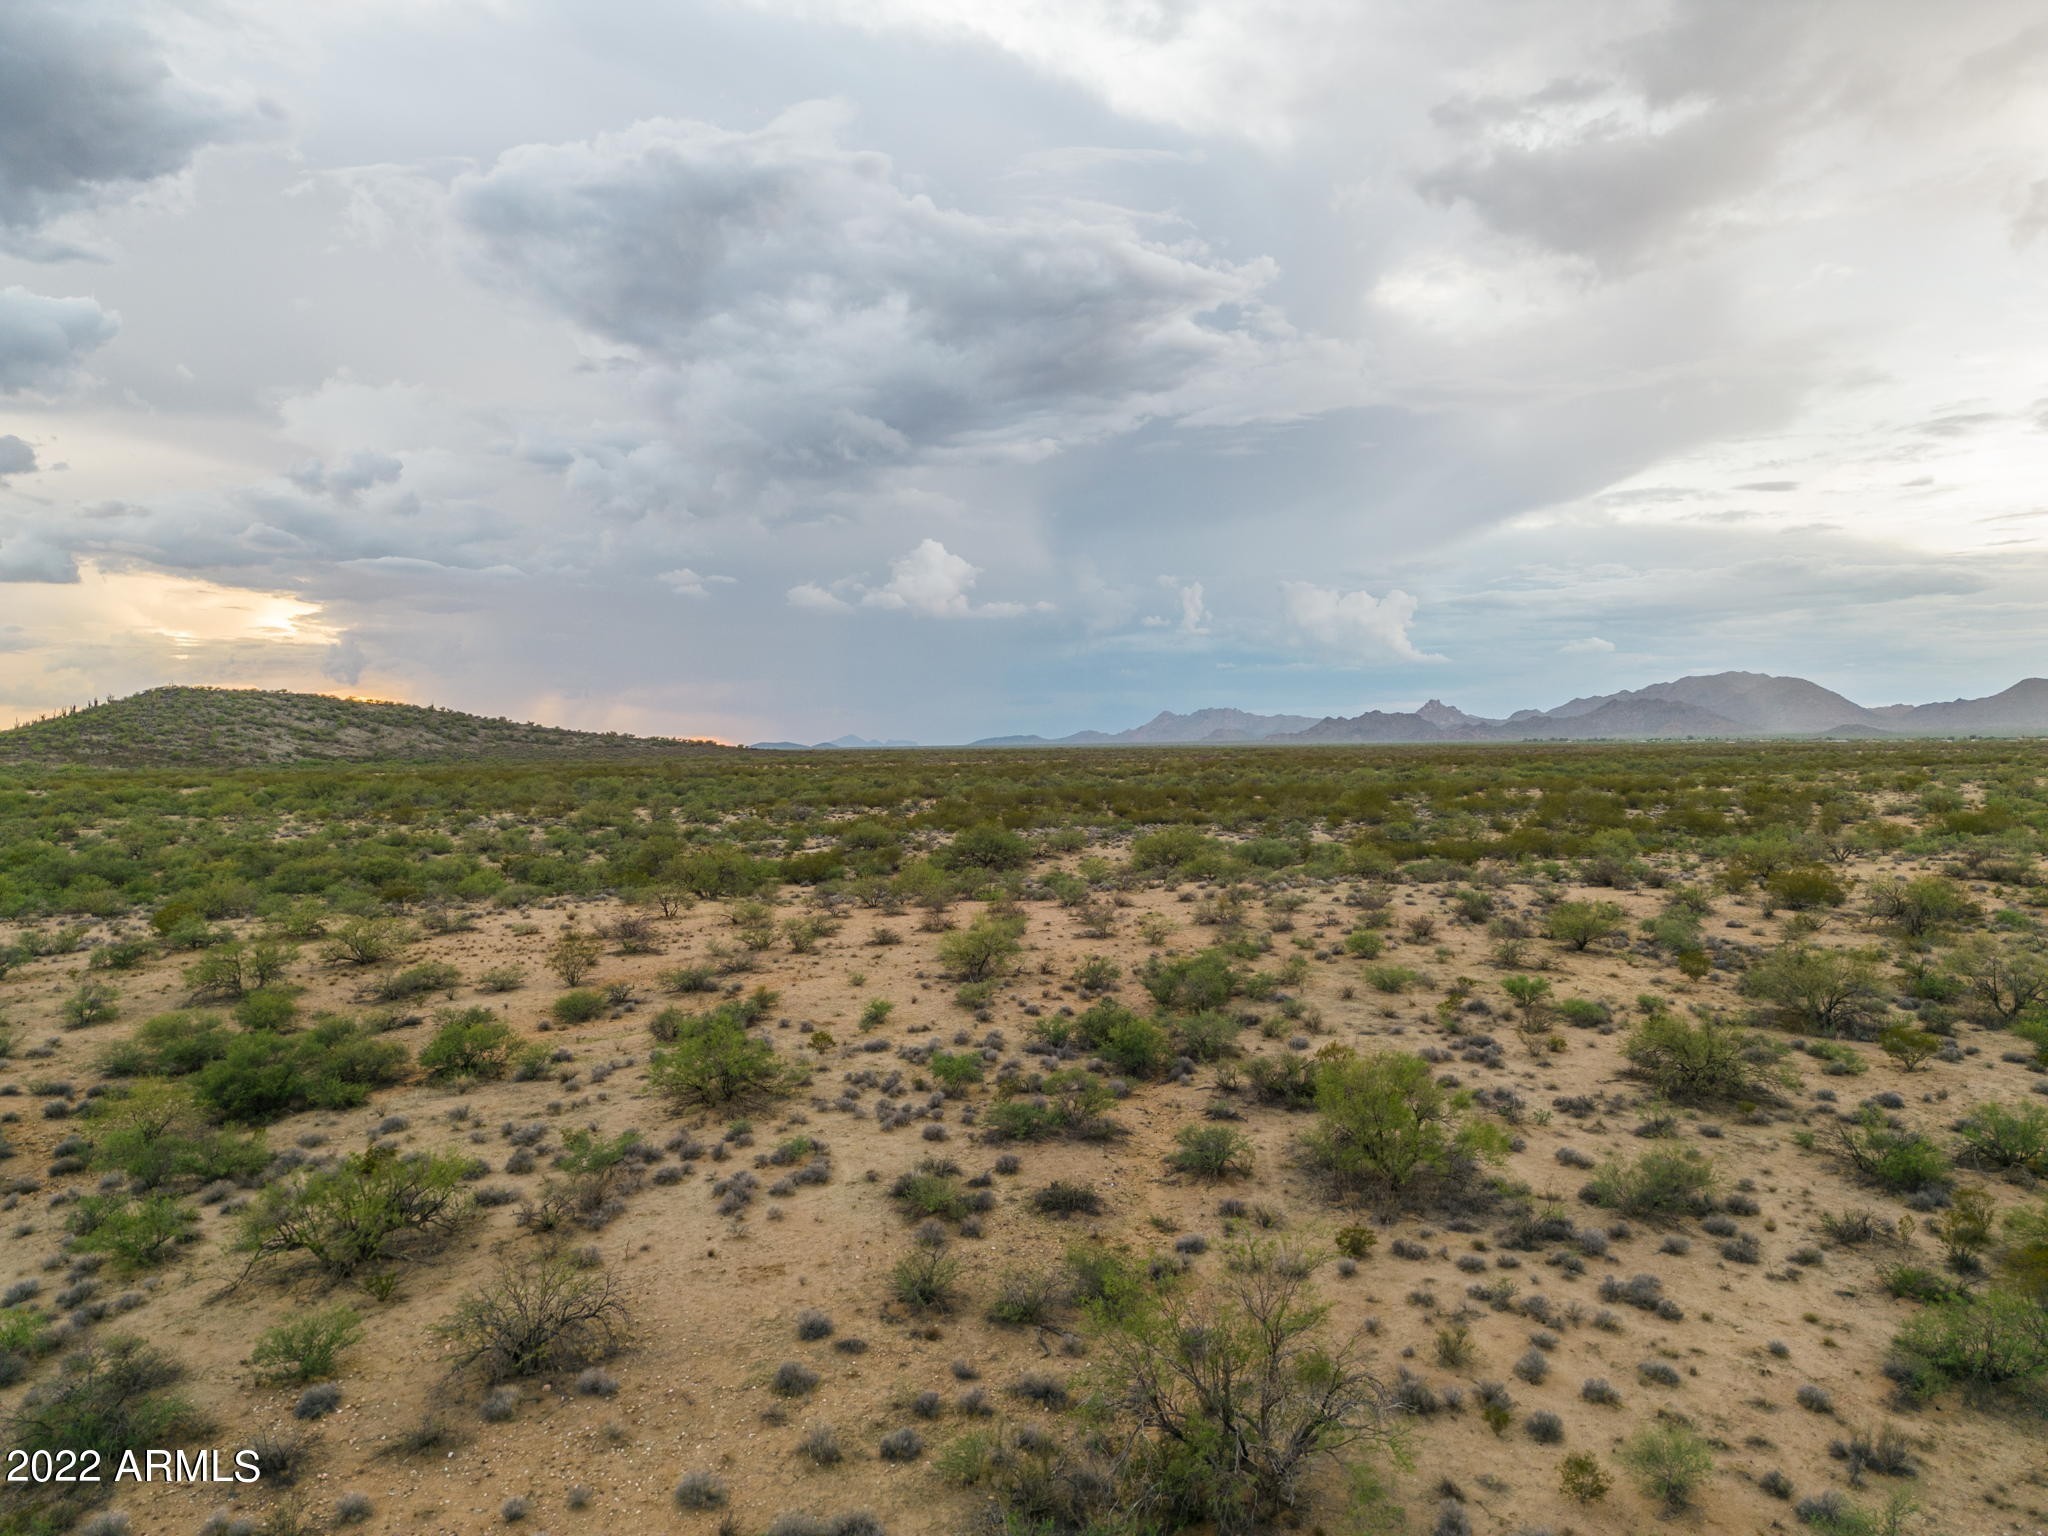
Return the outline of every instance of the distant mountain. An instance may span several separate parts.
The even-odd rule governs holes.
[[[1998,694],[1982,699],[1964,699],[1911,706],[1895,706],[1870,712],[1891,729],[1936,734],[2036,734],[2048,732],[2048,678],[2027,678]]]
[[[278,691],[187,687],[163,687],[0,731],[0,764],[231,767],[341,760],[462,761],[550,758],[644,759],[736,751],[714,742],[570,730],[423,706]]]
[[[1010,736],[987,738],[970,743],[976,746],[1073,745],[1179,745],[1261,741],[1317,725],[1316,717],[1293,715],[1260,715],[1233,708],[1204,708],[1184,715],[1164,710],[1143,725],[1121,732],[1083,731],[1052,739],[1036,736]]]
[[[1537,740],[1815,737],[1874,738],[1910,735],[2048,735],[2048,679],[2029,678],[1991,698],[1868,708],[1807,679],[1741,672],[1690,676],[1611,694],[1578,697],[1548,709],[1520,709],[1505,719],[1482,718],[1433,698],[1414,711],[1371,711],[1316,720],[1214,708],[1183,715],[1163,711],[1144,725],[1122,732],[1083,731],[1066,737],[1011,736],[984,738],[975,746],[1203,744],[1243,741],[1291,744],[1459,742]]]
[[[790,741],[757,742],[749,744],[752,750],[800,751],[819,750],[874,750],[915,748],[919,743],[905,740],[872,740],[849,734],[830,741],[807,744]]]

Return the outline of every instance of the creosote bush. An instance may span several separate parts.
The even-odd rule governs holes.
[[[507,1264],[492,1282],[460,1301],[453,1316],[438,1330],[454,1345],[457,1365],[475,1369],[487,1384],[572,1371],[609,1359],[623,1345],[629,1314],[619,1283],[604,1269],[581,1266],[565,1253],[546,1251]]]

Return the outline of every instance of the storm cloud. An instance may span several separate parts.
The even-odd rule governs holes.
[[[1347,3],[886,0],[508,0],[490,10],[375,1],[281,13],[250,1],[28,0],[0,10],[0,717],[167,679],[339,687],[606,727],[741,737],[922,737],[1125,726],[1165,707],[1350,712],[1437,696],[1482,712],[1720,667],[1803,673],[1869,698],[1984,694],[2039,666],[2048,553],[2042,387],[2027,318],[2048,302],[2039,124],[2048,105],[2048,31],[2022,0],[1873,0]],[[192,641],[179,611],[288,616]]]

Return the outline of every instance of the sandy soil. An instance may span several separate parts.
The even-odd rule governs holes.
[[[834,1034],[809,1091],[755,1118],[755,1145],[676,1184],[643,1186],[593,1242],[626,1283],[634,1305],[634,1346],[611,1365],[616,1397],[577,1396],[566,1382],[527,1388],[510,1423],[482,1422],[476,1387],[448,1381],[433,1325],[528,1237],[501,1206],[438,1258],[409,1267],[388,1304],[353,1294],[368,1327],[342,1372],[343,1407],[314,1426],[292,1423],[293,1390],[258,1387],[244,1359],[257,1334],[323,1293],[239,1274],[217,1209],[187,1259],[139,1286],[147,1303],[121,1321],[182,1359],[225,1447],[267,1431],[313,1434],[313,1466],[294,1490],[126,1490],[114,1503],[141,1533],[194,1533],[217,1507],[255,1517],[294,1499],[322,1521],[345,1490],[370,1496],[373,1533],[474,1533],[503,1528],[507,1498],[531,1500],[521,1529],[562,1533],[718,1530],[721,1515],[678,1512],[670,1496],[680,1474],[708,1469],[728,1481],[737,1530],[757,1531],[783,1510],[873,1510],[895,1535],[969,1531],[977,1505],[921,1461],[892,1465],[875,1454],[883,1433],[916,1422],[933,1452],[961,1429],[953,1361],[969,1362],[1005,1416],[1045,1417],[1002,1391],[1021,1372],[1084,1370],[1034,1335],[985,1323],[980,1312],[1002,1268],[1051,1260],[1083,1234],[1163,1254],[1181,1232],[1210,1238],[1196,1281],[1219,1265],[1225,1194],[1285,1212],[1287,1239],[1314,1244],[1350,1221],[1290,1160],[1307,1118],[1250,1106],[1241,1127],[1258,1146],[1256,1173],[1222,1188],[1170,1176],[1163,1159],[1177,1128],[1200,1120],[1213,1076],[1137,1089],[1117,1112],[1132,1134],[1114,1146],[1022,1146],[1022,1173],[999,1180],[983,1238],[958,1240],[969,1303],[931,1328],[887,1306],[886,1270],[909,1247],[909,1226],[886,1195],[893,1176],[936,1152],[980,1173],[1005,1149],[980,1144],[949,1104],[941,1146],[872,1118],[831,1109],[843,1073],[901,1065],[892,1054],[860,1054],[856,1018],[869,997],[898,1004],[881,1037],[900,1044],[1001,1030],[1015,1056],[1037,1009],[1087,1006],[1063,979],[1086,953],[1139,963],[1138,915],[1156,911],[1177,924],[1167,949],[1193,950],[1211,937],[1173,892],[1137,892],[1110,940],[1081,939],[1069,912],[1031,905],[1026,968],[982,1025],[959,1009],[914,918],[857,914],[813,956],[775,952],[747,983],[778,988],[777,1044],[796,1057],[815,1026]],[[1394,1219],[1355,1277],[1321,1276],[1339,1331],[1373,1325],[1372,1354],[1387,1378],[1404,1364],[1435,1385],[1506,1380],[1523,1415],[1550,1408],[1566,1423],[1563,1445],[1537,1445],[1517,1425],[1496,1438],[1471,1410],[1412,1423],[1413,1468],[1391,1475],[1413,1531],[1430,1529],[1445,1479],[1463,1492],[1474,1531],[1645,1532],[1661,1522],[1606,1454],[1661,1406],[1681,1410],[1719,1444],[1719,1465],[1697,1512],[1669,1523],[1715,1533],[1797,1529],[1791,1510],[1754,1483],[1781,1468],[1803,1495],[1844,1484],[1830,1441],[1893,1421],[1914,1441],[1929,1528],[1965,1536],[2039,1532],[2048,1521],[2048,1461],[2040,1426],[1946,1403],[1906,1417],[1887,1412],[1886,1341],[1911,1308],[1885,1294],[1874,1274],[1901,1251],[1832,1249],[1812,1268],[1786,1262],[1830,1209],[1901,1207],[1848,1181],[1837,1161],[1789,1141],[1800,1125],[1823,1127],[1812,1093],[1902,1092],[1908,1120],[1941,1136],[1966,1103],[2028,1094],[2040,1079],[1999,1060],[2000,1040],[1964,1027],[1965,1058],[1905,1074],[1869,1046],[1867,1075],[1822,1079],[1809,1059],[1785,1113],[1754,1123],[1682,1113],[1680,1141],[1712,1154],[1728,1187],[1753,1186],[1763,1263],[1734,1265],[1698,1230],[1683,1257],[1658,1252],[1664,1233],[1639,1223],[1576,1278],[1427,1218]],[[640,1130],[659,1144],[678,1124],[643,1079],[657,975],[730,932],[715,904],[660,924],[665,954],[605,959],[595,979],[635,985],[638,1007],[583,1028],[539,1033],[555,988],[539,957],[565,922],[603,920],[607,907],[483,914],[475,931],[424,938],[407,958],[451,960],[467,977],[508,960],[527,966],[527,988],[481,1001],[533,1036],[573,1050],[575,1081],[396,1087],[355,1113],[303,1115],[272,1128],[274,1148],[317,1132],[331,1151],[360,1146],[387,1116],[406,1117],[401,1144],[472,1152],[503,1168],[506,1122]],[[1437,888],[1397,887],[1395,917],[1436,914],[1436,936],[1388,948],[1434,984],[1404,997],[1376,994],[1335,946],[1357,915],[1322,889],[1275,940],[1274,962],[1306,935],[1323,951],[1300,995],[1322,1015],[1313,1043],[1449,1045],[1434,1008],[1452,976],[1470,976],[1497,1011],[1504,1066],[1447,1065],[1467,1087],[1510,1087],[1538,1111],[1566,1094],[1598,1097],[1598,1114],[1525,1122],[1508,1172],[1596,1226],[1557,1150],[1635,1154],[1641,1090],[1621,1075],[1620,1034],[1569,1029],[1564,1053],[1532,1061],[1512,1035],[1483,930],[1453,922]],[[98,1052],[137,1022],[183,1002],[173,959],[121,976],[121,1020],[81,1032],[60,1031],[55,1010],[85,968],[78,954],[27,963],[0,985],[0,1011],[55,1055],[0,1064],[0,1086],[64,1076],[86,1085]],[[1432,1332],[1478,1282],[1506,1278],[1591,1316],[1602,1276],[1655,1273],[1686,1313],[1674,1324],[1623,1307],[1620,1332],[1564,1326],[1541,1386],[1509,1375],[1537,1325],[1514,1313],[1469,1303],[1477,1361],[1459,1372],[1437,1366]],[[3,1172],[28,1182],[0,1228],[0,1283],[42,1272],[64,1231],[53,1195],[91,1189],[95,1175],[43,1179],[53,1145],[73,1129],[28,1096],[1,1099],[19,1155]],[[1620,1014],[1646,989],[1694,1001],[1733,1001],[1724,973],[1694,987],[1645,956],[1615,948],[1575,956],[1541,942],[1559,995],[1608,1000]],[[835,1176],[731,1221],[716,1215],[709,1184],[799,1128],[829,1143]],[[1094,1181],[1109,1202],[1101,1218],[1059,1222],[1032,1213],[1027,1194],[1054,1177]],[[1617,1484],[1603,1503],[1578,1507],[1558,1494],[1558,1462],[1573,1449],[1600,1454]],[[454,1447],[409,1459],[379,1452],[436,1406],[461,1433]],[[1775,926],[1744,901],[1722,896],[1709,930],[1735,942],[1775,943]],[[295,972],[307,1010],[347,1008],[358,979],[310,963]],[[850,1454],[841,1467],[817,1471],[795,1456],[798,1438],[820,1422],[836,1427]],[[807,1401],[784,1403],[767,1381],[782,1360],[805,1360],[823,1379]],[[833,1338],[799,1343],[793,1318],[812,1306],[832,1316]],[[1580,1383],[1599,1375],[1621,1390],[1619,1408],[1582,1402]],[[1793,1397],[1809,1381],[1834,1394],[1832,1417],[1803,1411]],[[949,1403],[936,1423],[914,1420],[907,1401],[930,1388]],[[1658,1358],[1682,1372],[1672,1389],[1639,1380],[1636,1365]],[[1346,1530],[1332,1498],[1319,1497],[1303,1528]],[[1821,942],[1867,943],[1854,918],[1834,918]],[[1618,894],[1635,916],[1658,909],[1654,891]],[[1422,1241],[1428,1259],[1392,1258],[1392,1238]],[[532,1191],[548,1168],[531,1173],[486,1181]],[[893,948],[864,942],[877,925],[904,935]],[[1247,1051],[1290,1049],[1246,1030]]]

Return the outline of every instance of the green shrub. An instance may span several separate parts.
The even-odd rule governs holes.
[[[1612,902],[1560,902],[1545,913],[1545,932],[1552,939],[1566,944],[1575,951],[1584,951],[1592,945],[1620,931],[1626,914],[1623,908]]]
[[[1115,1022],[1100,1046],[1100,1053],[1109,1064],[1123,1074],[1143,1078],[1154,1076],[1168,1064],[1171,1052],[1171,1042],[1167,1031],[1152,1020],[1134,1015]]]
[[[1645,1495],[1659,1501],[1669,1511],[1676,1512],[1689,1507],[1700,1486],[1715,1467],[1710,1445],[1698,1432],[1685,1425],[1668,1421],[1645,1426],[1628,1439],[1616,1456],[1632,1472]]]
[[[305,1109],[353,1107],[365,1101],[373,1088],[399,1080],[407,1065],[403,1046],[379,1038],[352,1021],[332,1017],[297,1035],[252,1034],[232,1039],[225,1054],[197,1073],[194,1092],[219,1120],[245,1124],[265,1123]]]
[[[1774,1003],[1787,1026],[1828,1036],[1869,1037],[1883,1012],[1888,988],[1878,953],[1791,944],[1773,951],[1744,974],[1741,986],[1745,995]]]
[[[233,1012],[236,1020],[244,1029],[252,1031],[283,1031],[293,1024],[299,1012],[298,1002],[289,991],[275,987],[263,987],[246,992],[236,1004]]]
[[[979,1052],[964,1051],[956,1053],[935,1052],[926,1064],[927,1070],[947,1090],[957,1092],[981,1081],[984,1075],[984,1062]]]
[[[1317,1125],[1304,1140],[1308,1162],[1342,1184],[1399,1193],[1421,1183],[1463,1180],[1478,1163],[1499,1160],[1506,1152],[1506,1136],[1495,1123],[1468,1119],[1469,1096],[1442,1088],[1425,1060],[1408,1052],[1382,1051],[1363,1056],[1334,1048],[1318,1059],[1314,1073]]]
[[[983,1120],[991,1139],[1028,1141],[1059,1137],[1100,1140],[1120,1134],[1120,1128],[1105,1114],[1115,1097],[1107,1083],[1093,1073],[1076,1066],[1045,1075],[1036,1094],[1003,1097],[990,1107]]]
[[[250,1362],[264,1379],[274,1382],[299,1384],[329,1379],[337,1373],[340,1354],[359,1340],[361,1333],[360,1315],[346,1304],[336,1304],[304,1312],[262,1333],[251,1352]]]
[[[60,1008],[61,1019],[67,1029],[80,1029],[111,1021],[119,1016],[119,993],[111,984],[97,979],[87,979],[66,997]]]
[[[2048,1106],[2025,1103],[2009,1105],[1989,1101],[1971,1110],[1956,1126],[1964,1144],[1966,1158],[1977,1167],[2004,1170],[2021,1170],[2039,1176],[2048,1176]]]
[[[474,1007],[460,1010],[446,1010],[439,1015],[437,1031],[419,1053],[418,1065],[431,1079],[466,1078],[494,1080],[505,1076],[515,1039],[512,1029],[488,1008]]]
[[[1182,1054],[1197,1062],[1212,1063],[1238,1054],[1237,1038],[1241,1028],[1240,1022],[1221,1010],[1207,1010],[1178,1017],[1172,1025],[1176,1048]]]
[[[257,1264],[294,1259],[306,1261],[331,1278],[345,1279],[426,1250],[454,1232],[470,1211],[463,1184],[470,1165],[466,1158],[372,1148],[331,1167],[300,1172],[268,1187],[244,1215],[236,1247]]]
[[[409,1001],[435,993],[442,993],[452,999],[461,984],[461,974],[457,967],[443,962],[424,962],[385,974],[372,983],[367,992],[372,1001],[388,1004]]]
[[[68,1528],[78,1506],[100,1502],[116,1492],[111,1473],[126,1452],[191,1444],[212,1427],[203,1414],[174,1389],[185,1373],[172,1358],[135,1337],[119,1336],[92,1343],[63,1358],[55,1375],[30,1389],[7,1424],[8,1449],[29,1452],[96,1452],[106,1459],[100,1484],[8,1486],[0,1506],[0,1520],[27,1536]]]
[[[968,1213],[968,1202],[952,1165],[927,1158],[911,1171],[899,1176],[891,1187],[890,1194],[910,1217],[932,1217],[944,1220],[957,1220]]]
[[[1171,1527],[1203,1522],[1221,1536],[1242,1536],[1277,1529],[1301,1501],[1305,1480],[1318,1461],[1389,1437],[1381,1390],[1350,1345],[1324,1340],[1328,1308],[1314,1295],[1311,1264],[1262,1246],[1238,1250],[1212,1298],[1137,1296],[1117,1313],[1096,1309],[1097,1350],[1117,1403],[1142,1432],[1132,1440],[1120,1503],[1133,1508],[1141,1501],[1174,1512]]]
[[[1598,1204],[1638,1218],[1659,1218],[1703,1214],[1711,1209],[1715,1175],[1711,1162],[1690,1151],[1659,1148],[1645,1153],[1630,1163],[1617,1158],[1604,1163],[1590,1182],[1591,1193]]]
[[[1783,1047],[1709,1017],[1693,1025],[1671,1014],[1659,1012],[1642,1019],[1627,1036],[1621,1049],[1633,1072],[1660,1095],[1677,1103],[1735,1102],[1766,1098],[1787,1085],[1784,1073],[1775,1065],[1784,1054]]]
[[[1018,834],[1000,826],[984,824],[958,833],[937,858],[948,867],[996,872],[1021,869],[1029,862],[1030,845]]]
[[[1936,1303],[1910,1318],[1893,1340],[1894,1371],[1919,1393],[1931,1395],[1955,1386],[1976,1393],[2002,1392],[2039,1393],[2048,1377],[2048,1311],[2033,1298],[2010,1290],[1994,1289],[1974,1298],[1960,1298]]]
[[[345,919],[333,931],[323,949],[323,957],[331,964],[366,967],[395,961],[414,939],[411,931],[398,919],[357,916]]]
[[[93,1140],[92,1164],[96,1169],[118,1171],[147,1191],[182,1182],[197,1183],[254,1176],[270,1158],[260,1133],[240,1134],[211,1126],[202,1105],[183,1086],[154,1081],[139,1083],[125,1093],[95,1101],[89,1126]]]
[[[891,1271],[890,1291],[898,1302],[916,1313],[949,1312],[958,1298],[959,1265],[941,1249],[920,1245],[900,1259]]]
[[[1378,964],[1366,967],[1363,973],[1365,981],[1375,990],[1390,995],[1402,994],[1421,984],[1423,979],[1419,972],[1410,967],[1391,964]]]
[[[1220,1179],[1235,1173],[1248,1174],[1252,1171],[1254,1150],[1249,1138],[1226,1126],[1185,1126],[1177,1133],[1175,1150],[1166,1159],[1175,1170],[1201,1178]]]
[[[1138,979],[1159,1007],[1172,1011],[1197,1013],[1221,1008],[1242,988],[1242,978],[1234,969],[1228,955],[1212,947],[1191,956],[1169,958],[1153,956],[1137,971]]]
[[[1942,1043],[1941,1037],[1931,1031],[1920,1029],[1908,1023],[1898,1023],[1887,1026],[1880,1031],[1877,1040],[1880,1049],[1905,1071],[1915,1070],[1939,1051]]]
[[[995,979],[1007,973],[1022,948],[1023,921],[1019,919],[986,915],[965,929],[946,935],[938,945],[938,958],[950,976],[968,983],[977,983]]]
[[[573,989],[559,995],[550,1005],[549,1012],[556,1023],[565,1027],[589,1022],[603,1015],[608,1007],[604,994],[594,989]]]
[[[1910,1193],[1944,1184],[1950,1175],[1948,1161],[1936,1145],[1918,1132],[1892,1129],[1874,1107],[1853,1118],[1835,1121],[1834,1134],[1837,1149],[1863,1178],[1896,1193]]]
[[[172,1260],[178,1248],[196,1240],[197,1214],[170,1194],[153,1193],[138,1197],[122,1194],[86,1195],[75,1203],[69,1221],[73,1249],[106,1255],[121,1274],[134,1274],[158,1267]]]
[[[113,1076],[147,1076],[180,1077],[193,1074],[226,1054],[233,1034],[215,1015],[175,1012],[155,1016],[136,1028],[129,1040],[109,1049],[102,1058],[103,1069]]]
[[[747,1034],[746,1011],[740,1005],[729,1003],[685,1021],[678,1029],[674,1044],[651,1053],[648,1082],[680,1107],[725,1107],[778,1096],[795,1086],[795,1072],[780,1060],[772,1044]]]

